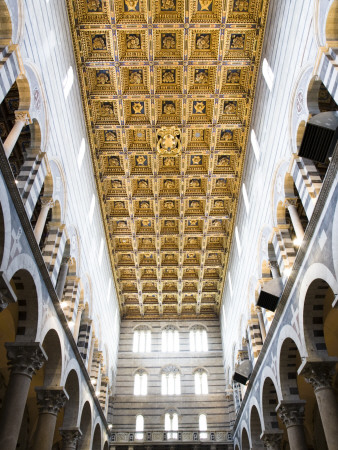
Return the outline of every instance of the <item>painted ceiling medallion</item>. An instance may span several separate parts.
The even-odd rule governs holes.
[[[157,146],[157,150],[160,155],[164,155],[175,156],[175,157],[181,154],[181,148],[182,148],[180,140],[181,132],[177,127],[174,126],[170,127],[161,127],[157,132],[158,141]]]

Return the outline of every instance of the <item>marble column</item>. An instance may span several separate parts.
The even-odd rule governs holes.
[[[34,235],[38,243],[40,242],[44,227],[45,227],[47,216],[49,211],[54,205],[52,198],[48,197],[42,197],[41,200],[42,207],[41,208],[39,216],[34,229]]]
[[[297,238],[300,242],[303,240],[304,236],[304,230],[302,224],[300,220],[296,206],[297,202],[297,199],[286,199],[285,201],[285,205],[287,208],[289,212],[292,224]]]
[[[306,362],[303,368],[301,369],[300,374],[304,376],[305,380],[313,386],[320,414],[325,436],[327,444],[329,450],[337,450],[338,446],[338,405],[332,385],[332,379],[337,361],[326,362],[320,361],[314,362]]]
[[[6,343],[8,363],[11,371],[8,385],[1,412],[0,423],[0,449],[15,450],[16,448],[27,398],[32,377],[41,367],[48,358],[41,345],[37,342],[27,343],[23,342],[19,343]]]
[[[62,450],[76,450],[77,448],[78,443],[82,435],[80,428],[76,427],[61,427],[63,428],[59,428],[60,435],[62,436]]]
[[[286,427],[287,431],[290,450],[307,450],[308,448],[306,441],[303,424],[304,419],[305,401],[300,400],[296,401],[281,401],[279,405],[277,406],[276,411]]]
[[[260,328],[263,344],[266,338],[266,329],[265,327],[263,315],[261,307],[257,306],[256,305],[255,310],[257,313]]]
[[[69,256],[68,258],[63,258],[60,267],[59,277],[58,278],[56,288],[56,293],[60,301],[62,300],[63,293],[66,281],[66,279],[68,271],[68,264],[70,260]]]
[[[283,436],[283,431],[281,430],[273,430],[269,431],[265,431],[261,434],[260,438],[263,442],[266,448],[272,450],[280,450],[282,438]]]
[[[3,145],[5,152],[7,158],[9,158],[17,141],[24,126],[25,126],[31,123],[30,116],[28,111],[21,111],[17,110],[19,111],[15,111],[15,123],[12,129],[6,139]]]
[[[47,387],[35,387],[39,412],[38,422],[34,438],[34,442],[32,450],[51,450],[52,448],[56,422],[58,413],[69,398],[67,393],[63,387],[55,386],[51,386]]]

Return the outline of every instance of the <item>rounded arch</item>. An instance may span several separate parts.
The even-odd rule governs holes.
[[[279,428],[277,417],[277,414],[275,410],[279,402],[275,383],[271,377],[267,376],[262,383],[261,395],[262,415],[264,423],[264,427],[263,427],[265,431],[271,431]]]
[[[64,410],[63,427],[75,427],[78,425],[79,415],[80,393],[79,379],[78,374],[75,369],[71,369],[68,374],[65,383],[65,389],[68,394],[69,398],[65,405]]]
[[[18,110],[21,111],[29,111],[31,103],[31,94],[29,82],[27,78],[24,74],[21,74],[16,78],[16,82],[19,94],[19,105]]]
[[[6,4],[5,0],[0,0],[1,19],[0,20],[0,40],[1,46],[5,47],[11,44],[12,43],[13,31],[13,26],[11,16]]]
[[[53,195],[52,195],[55,206],[53,207],[53,211],[52,220],[58,222],[65,223],[66,207],[66,183],[61,163],[57,160],[52,157],[49,161],[49,168],[53,178]]]
[[[92,450],[101,450],[101,429],[100,424],[96,424],[94,432],[93,439]]]
[[[286,197],[285,188],[287,186],[284,182],[288,169],[289,165],[289,161],[283,159],[277,166],[277,168],[275,172],[274,179],[272,186],[271,196],[272,214],[272,221],[274,226],[276,226],[280,223],[281,217],[285,216],[284,212],[279,209],[283,204]]]
[[[328,267],[321,263],[313,263],[304,274],[299,293],[299,326],[301,331],[302,343],[308,356],[313,356],[318,357],[318,355],[326,355],[327,351],[324,339],[323,324],[324,304],[328,303],[328,295],[338,292],[338,284],[336,279]],[[314,320],[318,322],[317,324],[312,323]],[[315,336],[315,334],[320,334],[323,336]],[[314,332],[315,329],[320,331]]]
[[[297,370],[301,363],[300,352],[298,346],[300,344],[298,337],[293,334],[292,338],[289,336],[282,338],[278,344],[279,363],[278,372],[280,382],[280,386],[283,399],[286,400],[299,399],[299,394],[297,380]],[[290,326],[287,331],[293,330]],[[293,340],[296,337],[298,344]]]
[[[9,202],[6,188],[2,180],[0,180],[0,267],[3,271],[7,266],[10,254],[11,242],[12,231],[11,218],[11,210]]]
[[[245,426],[243,426],[241,436],[241,449],[244,450],[250,450],[251,448],[249,436],[249,434]]]
[[[82,433],[82,437],[79,443],[78,449],[81,450],[88,450],[90,447],[91,440],[92,420],[92,413],[90,403],[86,401],[82,409],[80,423],[80,429]]]
[[[325,35],[326,43],[328,47],[337,48],[338,46],[338,0],[334,0],[328,11],[325,27]]]
[[[43,368],[44,372],[44,386],[60,386],[62,370],[62,363],[63,359],[62,348],[65,348],[61,344],[60,338],[58,332],[54,329],[50,329],[43,338],[42,345],[47,355],[48,359],[45,363]]]
[[[5,7],[10,15],[11,25],[11,37],[10,44],[20,44],[24,34],[24,16],[25,18],[23,2],[22,0],[0,0],[0,10],[4,10]],[[4,26],[8,28],[8,25]]]
[[[108,441],[105,441],[103,448],[103,450],[109,450],[109,448]]]
[[[20,319],[18,322],[18,327],[16,341],[35,341],[41,321],[42,297],[40,280],[36,265],[29,255],[23,254],[18,254],[12,261],[6,272],[7,279],[9,280],[12,287],[17,298]]]
[[[264,449],[264,445],[260,438],[261,435],[263,430],[261,419],[258,408],[258,405],[252,405],[250,412],[250,430],[251,442],[252,448],[257,449]]]

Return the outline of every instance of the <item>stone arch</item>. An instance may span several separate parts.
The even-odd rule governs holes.
[[[13,27],[11,18],[10,13],[4,0],[0,0],[0,8],[1,12],[0,25],[0,42],[1,46],[5,47],[10,44],[11,44],[12,40],[13,32]]]
[[[35,341],[41,320],[41,306],[42,302],[40,281],[37,272],[36,266],[28,255],[23,254],[15,257],[7,270],[7,277],[10,281],[11,286],[17,298],[19,317],[18,317],[16,341]]]
[[[7,266],[10,254],[11,238],[12,231],[11,222],[11,212],[6,188],[1,179],[0,184],[0,267],[3,271]]]
[[[52,157],[49,161],[49,166],[53,179],[53,194],[52,196],[55,204],[58,204],[59,210],[59,222],[63,223],[65,222],[66,208],[66,183],[61,163],[57,160]]]
[[[74,275],[78,275],[80,272],[80,246],[79,235],[77,229],[72,225],[68,227],[67,228],[67,232],[70,248],[70,257],[74,260],[75,264],[75,267],[73,267],[73,270],[70,270],[69,273],[74,272]]]
[[[13,1],[5,0],[1,0],[0,5],[0,9],[2,10],[4,6],[2,5],[7,5],[8,11],[10,15],[12,31],[11,35],[11,39],[10,44],[20,44],[23,37],[24,31],[24,8],[22,0],[11,0]]]
[[[326,22],[325,27],[325,33],[326,43],[330,48],[337,49],[338,45],[338,0],[334,0],[329,8]]]
[[[249,436],[249,434],[245,426],[243,426],[241,436],[241,449],[244,450],[250,450],[251,448]]]
[[[76,427],[78,425],[79,413],[80,391],[78,373],[73,369],[68,372],[65,384],[65,389],[68,394],[69,399],[66,403],[64,408],[63,427],[68,428]]]
[[[250,430],[251,442],[252,448],[257,449],[264,449],[264,445],[260,438],[260,437],[262,433],[263,429],[260,416],[257,405],[252,405],[250,412]]]
[[[21,111],[29,111],[31,103],[31,94],[29,82],[27,78],[24,74],[21,74],[17,77],[16,82],[19,93],[19,105],[18,110]]]
[[[277,393],[276,384],[270,376],[266,376],[263,381],[261,385],[261,395],[262,415],[264,423],[264,430],[269,431],[275,430],[279,427],[278,423],[277,414],[275,410],[279,402],[279,399]]]
[[[90,447],[91,442],[92,420],[92,412],[90,404],[87,400],[83,406],[81,413],[80,425],[80,429],[82,433],[82,435],[81,439],[79,443],[78,450],[88,450]]]
[[[58,332],[54,329],[50,329],[46,334],[42,342],[42,345],[47,355],[48,359],[45,363],[43,368],[44,372],[44,386],[60,386],[62,370],[63,353],[62,350],[63,346],[61,344],[60,338]]]
[[[109,448],[108,441],[105,441],[103,448],[103,450],[109,450]]]
[[[101,429],[100,424],[96,424],[94,432],[93,439],[92,450],[101,450]]]
[[[282,342],[277,346],[281,349],[277,352],[280,356],[279,361],[279,373],[280,385],[283,399],[294,400],[294,399],[299,400],[299,393],[297,379],[297,370],[301,363],[300,352],[298,347],[295,341],[291,337],[287,337],[282,340]]]
[[[324,84],[323,80],[320,79],[318,75],[315,75],[311,80],[308,87],[307,96],[307,104],[309,113],[313,116],[322,112],[333,111],[337,111],[338,107],[334,99],[332,94],[329,90],[329,87]]]

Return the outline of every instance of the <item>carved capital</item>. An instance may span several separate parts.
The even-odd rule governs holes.
[[[39,342],[27,343],[22,342],[18,343],[5,343],[7,351],[8,365],[10,368],[12,374],[20,374],[28,376],[31,378],[42,366],[44,362],[48,359],[46,354]]]
[[[82,434],[81,429],[77,427],[69,428],[63,427],[58,429],[62,437],[63,449],[64,447],[68,448],[72,448],[76,449],[78,443],[81,438]]]
[[[18,110],[14,112],[16,121],[20,121],[24,122],[25,125],[28,125],[33,122],[32,121],[30,117],[30,115],[28,111],[24,111]]]
[[[291,198],[286,198],[284,201],[284,207],[288,208],[290,206],[297,206],[297,198],[295,197]]]
[[[52,386],[50,387],[36,387],[35,389],[37,398],[37,402],[40,414],[50,414],[57,415],[62,407],[64,406],[69,397],[67,393],[63,387]]]
[[[269,449],[279,449],[280,447],[280,443],[282,439],[283,433],[281,430],[275,430],[277,431],[272,431],[268,432],[264,431],[260,437],[260,438],[264,443],[265,447]]]
[[[304,417],[305,403],[307,402],[299,400],[301,401],[287,402],[289,401],[283,401],[277,406],[276,410],[280,418],[283,422],[285,424],[286,428],[294,426],[299,426],[303,424]]]
[[[313,386],[315,392],[324,389],[328,389],[332,387],[332,379],[335,369],[336,361],[328,362],[321,361],[315,362],[307,362],[304,367],[301,371],[300,374],[304,376],[305,380]]]
[[[46,207],[51,208],[54,206],[54,202],[52,198],[50,197],[41,197],[40,199],[42,207]]]

